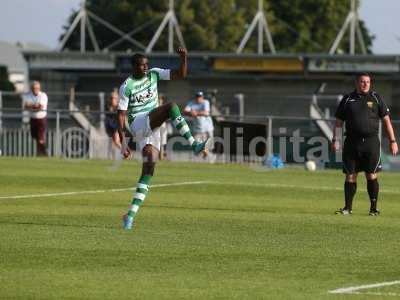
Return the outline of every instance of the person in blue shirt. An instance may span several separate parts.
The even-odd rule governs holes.
[[[210,109],[210,102],[204,98],[204,95],[202,91],[197,91],[193,100],[189,101],[184,110],[184,115],[191,117],[192,131],[196,140],[203,141],[213,137],[214,128],[213,123],[211,116]]]

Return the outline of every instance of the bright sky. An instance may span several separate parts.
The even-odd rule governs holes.
[[[14,42],[18,41],[25,42],[39,42],[52,48],[56,48],[58,42],[58,38],[62,31],[62,27],[66,22],[72,10],[79,7],[80,0],[0,0],[0,40],[5,41]],[[399,16],[400,8],[400,0],[362,0],[362,5],[360,11],[360,17],[365,20],[368,28],[376,37],[373,49],[374,53],[379,54],[400,54],[400,20]]]

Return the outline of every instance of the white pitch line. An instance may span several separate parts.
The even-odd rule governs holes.
[[[360,293],[357,291],[375,288],[379,288],[381,287],[395,285],[400,284],[400,280],[395,280],[397,281],[385,282],[372,284],[357,286],[353,287],[341,288],[329,291],[328,292],[328,293],[335,294],[355,294]],[[390,294],[392,293],[387,293]]]
[[[279,187],[286,188],[306,189],[319,190],[342,190],[343,188],[336,187],[320,186],[309,186],[293,185],[289,184],[269,183],[264,183],[266,184],[260,183],[256,183],[236,182],[213,182],[211,183],[222,185],[239,185],[246,186],[263,187],[267,187],[265,188],[272,187],[272,188],[276,187],[281,188]]]
[[[374,292],[353,292],[348,294],[362,295],[366,295],[381,296],[392,296],[396,297],[400,296],[400,294],[390,292],[386,293]]]
[[[316,190],[337,191],[341,191],[344,189],[340,187],[318,186],[306,186],[286,184],[264,183],[266,184],[260,183],[232,182],[222,182],[200,181],[190,182],[172,183],[164,184],[152,185],[151,188],[163,187],[172,186],[189,185],[194,184],[204,184],[227,185],[231,185],[252,186],[268,188],[284,188],[297,189]],[[131,188],[112,189],[106,190],[96,190],[80,191],[66,192],[43,194],[20,195],[8,196],[0,196],[0,200],[9,199],[39,198],[42,197],[67,196],[72,195],[87,194],[91,194],[113,192],[119,192],[124,191],[133,190],[137,187],[133,187]],[[386,193],[400,194],[400,191],[394,190],[382,189],[381,192],[383,193],[388,192]],[[366,189],[359,189],[359,191],[364,191],[365,193]]]
[[[132,187],[130,188],[109,189],[107,190],[90,190],[82,191],[62,192],[56,193],[36,194],[24,195],[4,196],[0,196],[0,200],[9,199],[14,199],[37,198],[47,197],[64,196],[77,195],[88,194],[92,194],[112,192],[116,192],[127,191],[136,189],[136,187]],[[168,183],[164,184],[156,184],[149,187],[153,188],[156,188],[173,186],[192,185],[202,184],[209,183],[206,181],[195,181],[191,182]]]
[[[343,191],[343,187],[339,187],[319,186],[311,186],[293,185],[289,184],[269,183],[256,183],[236,182],[207,182],[208,184],[229,185],[253,186],[258,187],[262,187],[269,188],[267,187],[278,188],[300,189],[312,190],[316,190],[337,191]],[[381,189],[380,192],[383,193],[387,193],[400,194],[400,190]],[[368,190],[360,188],[362,189],[358,189],[358,191],[366,192]]]

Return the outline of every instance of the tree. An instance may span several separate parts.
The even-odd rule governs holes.
[[[235,0],[226,0],[222,1],[206,0],[202,1],[180,0],[175,2],[175,10],[186,44],[191,51],[204,51],[208,50],[232,52],[241,33],[237,28],[241,28],[245,25],[240,11],[236,11]],[[137,27],[147,24],[145,29],[132,37],[146,46],[153,36],[168,8],[168,1],[151,0],[145,1],[121,0],[110,1],[98,0],[86,0],[86,6],[90,11],[109,22],[126,33]],[[92,20],[93,29],[97,37],[101,37],[99,42],[101,49],[114,42],[119,37],[108,29]],[[80,31],[75,29],[65,48],[76,50],[80,48]],[[165,50],[167,46],[167,30],[165,30],[153,50]],[[124,50],[134,47],[130,42],[122,42],[112,50]],[[74,11],[69,18],[68,25],[64,26],[64,32],[60,37],[62,39],[78,12]],[[94,49],[87,35],[86,42],[89,49]]]
[[[157,29],[158,24],[155,24],[157,20],[160,22],[163,15],[167,8],[167,1],[150,0],[146,1],[120,0],[111,1],[103,0],[86,0],[86,8],[122,31],[126,33],[137,27],[146,24],[145,29],[134,36],[134,39],[145,43],[149,40],[149,36]],[[100,48],[106,47],[118,39],[119,36],[94,20],[90,20],[93,26],[93,30],[98,40]],[[80,45],[80,30],[76,29],[71,36],[64,48],[75,50],[79,49]],[[134,47],[131,43],[124,41],[111,50],[125,50]],[[60,37],[60,41],[63,37],[79,11],[74,11],[69,18],[68,23],[64,28],[64,32]],[[88,49],[93,49],[88,35],[86,35],[86,44]],[[149,21],[154,20],[153,23]]]
[[[274,35],[274,41],[276,41],[277,49],[288,49],[288,52],[327,52],[333,42],[346,18],[350,8],[350,1],[320,0],[283,1],[277,0],[269,0],[270,8],[274,13],[272,22],[276,24]],[[364,22],[360,21],[360,25],[367,49],[370,51],[372,44],[373,36],[369,34]],[[342,40],[339,48],[346,52],[348,51],[349,30]],[[359,46],[356,52],[361,52]],[[359,6],[359,0],[356,5]]]
[[[252,1],[244,0],[237,0],[237,7],[242,10],[244,15],[245,21],[245,28],[241,30],[241,36],[237,44],[238,46],[240,42],[255,16],[257,12],[258,8],[258,0],[250,0]],[[265,15],[268,23],[268,27],[271,33],[274,44],[277,51],[280,52],[289,52],[287,51],[276,47],[277,46],[275,34],[279,29],[279,24],[275,20],[275,16],[274,12],[270,9],[270,1],[264,1],[263,6]],[[243,52],[255,52],[257,48],[257,30],[254,30],[252,34],[245,47]],[[265,41],[264,44],[264,52],[270,52],[270,48],[269,50],[268,45]],[[264,37],[265,39],[265,33],[263,33]]]
[[[221,52],[232,52],[235,48],[241,33],[237,28],[242,28],[244,23],[242,11],[237,11],[234,0],[215,1],[211,0],[199,1],[191,1],[187,0],[181,2],[179,13],[180,23],[185,40],[190,50],[209,50]]]
[[[350,1],[320,0],[264,0],[264,7],[277,51],[282,53],[313,52],[327,52],[334,40],[349,11]],[[190,51],[203,51],[234,52],[257,10],[257,0],[175,0],[175,11],[187,46]],[[149,0],[145,1],[125,0],[87,0],[86,5],[88,9],[126,33],[140,26],[145,28],[132,37],[147,46],[168,9],[168,0]],[[103,48],[117,40],[119,36],[92,20],[95,34],[99,39],[100,47]],[[65,48],[78,50],[80,41],[79,30],[75,30]],[[371,49],[373,38],[362,20],[360,23],[367,49]],[[165,30],[154,48],[155,51],[167,49],[167,30]],[[125,41],[114,46],[111,50],[139,49]],[[248,52],[255,52],[257,39],[255,33],[244,50]],[[76,11],[72,13],[61,37],[65,34],[77,13]],[[346,50],[348,41],[345,37],[339,47]],[[87,35],[87,45],[93,49]],[[264,50],[268,51],[267,42]]]

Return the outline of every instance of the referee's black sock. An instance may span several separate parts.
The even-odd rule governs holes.
[[[357,189],[357,183],[355,182],[348,182],[346,181],[344,185],[345,199],[345,205],[344,209],[351,210],[352,210],[352,205],[353,199]]]
[[[379,184],[377,179],[372,179],[374,180],[367,180],[367,188],[370,199],[370,201],[371,205],[370,210],[375,210],[377,209],[377,205],[379,189]]]

